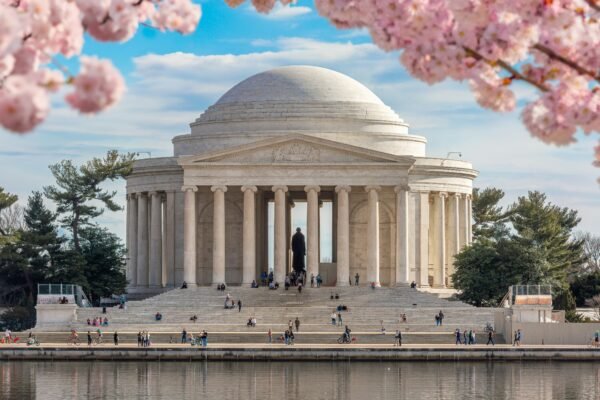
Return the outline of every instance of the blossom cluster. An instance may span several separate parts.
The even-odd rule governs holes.
[[[81,55],[85,32],[98,41],[124,42],[132,38],[140,24],[152,26],[162,31],[169,30],[187,34],[195,30],[201,15],[200,7],[189,0],[0,0],[0,126],[17,133],[29,132],[45,119],[50,109],[49,95],[65,85],[72,85],[72,91],[66,95],[66,102],[81,113],[96,113],[112,105],[120,99],[124,91],[124,81],[118,71],[109,61],[85,56],[80,57],[80,72],[74,76],[57,62],[57,57],[72,57]]]
[[[532,135],[548,143],[563,145],[573,142],[575,134],[580,130],[587,134],[600,131],[600,0],[314,0],[318,11],[339,28],[367,28],[377,46],[386,51],[401,50],[400,61],[412,76],[431,84],[448,79],[468,82],[477,102],[483,107],[502,112],[512,111],[518,105],[514,82],[524,82],[535,87],[539,93],[535,98],[523,97],[522,121]],[[272,7],[274,1],[255,1],[257,11],[265,12],[265,7]],[[596,164],[600,166],[600,144],[596,149]]]

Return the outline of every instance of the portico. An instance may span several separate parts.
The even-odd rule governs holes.
[[[257,75],[234,87],[192,125],[192,134],[174,138],[176,153],[174,157],[138,160],[128,181],[129,290],[141,292],[179,286],[184,280],[189,287],[221,284],[249,286],[263,271],[268,272],[268,202],[274,202],[273,239],[273,271],[275,280],[281,284],[290,270],[290,210],[293,196],[302,196],[307,203],[307,274],[328,273],[330,285],[347,286],[351,277],[359,273],[362,284],[389,285],[407,285],[414,281],[421,286],[447,287],[451,285],[453,256],[471,241],[470,193],[475,172],[469,163],[460,160],[424,157],[425,139],[405,133],[406,125],[365,87],[341,74],[315,67],[287,67]],[[322,266],[319,257],[319,203],[324,199],[331,201],[334,219],[333,258],[331,265]],[[342,98],[325,101],[328,94],[306,99],[308,89],[321,90],[323,85],[314,80],[325,79],[331,87],[331,77]],[[276,112],[281,105],[261,97],[282,95],[283,91],[295,106]],[[271,72],[270,88],[257,84]],[[347,78],[356,86],[349,95]],[[318,111],[311,110],[308,104],[319,103]],[[328,107],[340,115],[325,115]],[[302,128],[296,120],[305,120]]]

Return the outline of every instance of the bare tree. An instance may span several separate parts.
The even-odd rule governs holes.
[[[10,206],[1,210],[0,211],[0,232],[5,236],[12,236],[18,231],[23,229],[25,225],[24,221],[23,212],[23,207],[15,203]]]
[[[594,313],[595,320],[598,321],[600,320],[600,295],[595,295],[597,296],[594,296],[590,299],[586,300],[586,305],[591,308],[593,309]]]
[[[596,236],[588,232],[577,232],[574,239],[583,241],[583,248],[585,260],[584,263],[584,270],[588,272],[600,271],[600,236]]]

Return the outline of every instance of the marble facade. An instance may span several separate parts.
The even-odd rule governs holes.
[[[316,275],[324,266],[319,259],[319,203],[331,200],[333,212],[333,272],[328,283],[343,286],[358,272],[363,284],[404,285],[414,281],[420,286],[451,287],[452,257],[471,241],[471,203],[472,181],[477,175],[470,163],[462,160],[427,157],[425,153],[426,138],[408,134],[408,125],[366,87],[345,75],[318,67],[294,66],[279,68],[250,77],[232,88],[190,125],[191,133],[173,138],[174,157],[143,159],[135,162],[133,173],[127,178],[127,244],[129,253],[128,274],[130,292],[151,293],[178,286],[184,281],[189,285],[248,285],[268,269],[268,202],[274,202],[274,277],[280,284],[290,269],[291,211],[294,201],[307,201],[307,270]]]

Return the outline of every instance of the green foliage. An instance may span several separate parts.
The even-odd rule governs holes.
[[[98,201],[105,207],[112,211],[117,211],[121,209],[113,200],[117,191],[108,191],[101,188],[101,184],[107,181],[113,181],[128,175],[132,169],[135,153],[120,154],[115,150],[110,150],[104,158],[95,158],[76,168],[71,160],[64,160],[49,167],[56,181],[56,185],[44,187],[45,196],[57,203],[57,211],[61,216],[60,223],[71,231],[75,248],[80,251],[79,231],[81,226],[91,225],[93,219],[101,215],[105,210],[95,205],[92,201]]]
[[[510,215],[510,211],[506,211],[498,204],[504,197],[505,193],[501,190],[496,188],[486,188],[482,190],[478,189],[474,189],[472,203],[473,227],[473,236],[475,241],[482,241],[501,238],[506,236],[508,232],[506,224]]]
[[[507,292],[509,286],[516,284],[550,284],[556,296],[554,303],[558,309],[571,310],[575,308],[575,301],[569,287],[567,278],[580,269],[584,261],[582,240],[573,239],[572,232],[580,220],[575,210],[559,207],[547,201],[546,196],[539,192],[530,192],[505,210],[498,205],[504,196],[502,190],[488,188],[482,191],[475,190],[473,198],[474,244],[465,248],[456,256],[454,280],[455,287],[462,291],[461,299],[479,306],[496,305]]]
[[[4,313],[0,314],[0,330],[10,329],[12,331],[23,331],[31,328],[35,326],[35,309],[31,306],[17,306],[8,309]]]
[[[81,253],[86,265],[84,274],[87,280],[86,291],[92,299],[96,299],[114,294],[118,294],[125,293],[126,286],[125,265],[125,256],[126,250],[120,239],[115,235],[104,228],[97,226],[91,226],[81,231],[82,242]]]
[[[577,306],[585,306],[586,300],[591,299],[600,294],[600,271],[596,270],[595,271],[574,277],[571,287]]]
[[[562,287],[566,282],[567,275],[579,270],[584,261],[583,252],[583,241],[572,239],[573,230],[580,221],[576,211],[566,208],[562,208],[547,202],[546,196],[539,192],[528,192],[528,197],[520,197],[513,207],[513,212],[510,219],[513,227],[517,233],[514,237],[525,246],[529,246],[536,249],[544,261],[545,269],[544,274],[546,281],[556,287]]]
[[[517,242],[511,239],[501,239],[496,242],[476,242],[471,246],[467,247],[456,256],[455,271],[453,278],[454,286],[461,291],[459,298],[464,301],[477,306],[497,306],[507,292],[509,286],[521,283],[538,283],[540,278],[539,272],[541,269],[538,263],[537,255],[530,249],[522,246]]]

